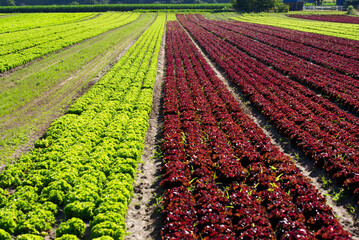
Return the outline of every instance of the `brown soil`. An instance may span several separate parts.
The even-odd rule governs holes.
[[[207,56],[188,32],[187,33],[190,37],[208,63],[227,87],[228,89],[239,103],[246,114],[250,116],[252,120],[256,123],[271,140],[272,143],[288,156],[295,160],[296,158],[295,164],[301,171],[304,176],[310,179],[312,185],[316,187],[319,191],[326,199],[328,204],[333,210],[333,214],[335,215],[346,231],[352,234],[353,239],[359,239],[359,214],[357,209],[355,213],[349,213],[345,207],[356,206],[356,204],[351,197],[339,202],[335,202],[329,195],[329,189],[325,189],[320,179],[322,175],[328,180],[329,178],[324,171],[324,170],[316,168],[310,160],[306,158],[302,152],[297,148],[293,146],[289,142],[282,138],[280,134],[266,119],[250,102],[241,92],[237,86],[231,82],[226,74],[213,62]],[[339,187],[332,183],[331,189],[338,191]]]

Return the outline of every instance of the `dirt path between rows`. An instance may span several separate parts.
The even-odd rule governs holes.
[[[158,62],[157,74],[153,92],[153,103],[149,119],[149,125],[145,139],[145,145],[142,156],[142,162],[138,168],[139,172],[134,187],[134,195],[131,200],[128,210],[126,221],[128,235],[124,238],[127,240],[138,240],[142,239],[146,240],[153,239],[161,239],[160,235],[161,225],[161,215],[159,205],[160,196],[162,196],[163,189],[158,185],[161,180],[161,173],[160,171],[162,162],[160,158],[155,158],[155,153],[160,151],[159,141],[162,137],[162,128],[163,116],[162,112],[163,100],[163,88],[165,65],[165,33],[164,33],[161,44],[161,48],[159,53]]]
[[[297,148],[292,146],[288,141],[284,140],[280,134],[266,119],[250,102],[241,92],[237,86],[229,80],[229,77],[208,57],[197,43],[188,32],[186,29],[185,30],[207,62],[216,73],[217,75],[223,82],[231,93],[240,104],[245,113],[254,121],[271,140],[272,143],[288,156],[292,159],[296,159],[295,162],[296,166],[300,169],[302,174],[306,177],[310,179],[311,184],[316,187],[319,191],[326,199],[329,206],[333,209],[333,213],[338,219],[346,231],[352,234],[353,239],[359,239],[359,213],[349,213],[345,207],[357,205],[352,199],[346,199],[340,203],[334,202],[327,189],[324,189],[321,180],[321,176],[325,176],[326,179],[330,179],[323,170],[316,168],[310,160],[304,156],[304,154]],[[333,185],[331,186],[334,190],[338,190],[337,186]]]

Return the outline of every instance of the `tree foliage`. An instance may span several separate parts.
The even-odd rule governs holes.
[[[354,6],[358,6],[359,4],[359,0],[346,0],[344,4],[346,5],[344,6],[348,6],[347,7],[351,5]]]
[[[281,0],[232,0],[232,3],[235,10],[242,12],[252,12],[265,11],[271,9],[276,9],[280,8],[283,4]]]
[[[0,6],[15,6],[15,4],[14,0],[0,0]]]
[[[324,1],[325,0],[315,0],[316,5],[318,6],[322,6]]]
[[[229,0],[0,0],[0,4],[1,5],[8,6],[1,3],[4,2],[10,1],[16,3],[16,5],[71,5],[69,4],[74,5],[78,4],[82,5],[84,4],[86,5],[91,4],[89,5],[96,4],[147,4],[158,3],[165,4],[163,3],[171,4],[175,4],[177,3],[182,4],[205,3],[228,3],[231,1]]]
[[[348,5],[347,14],[350,15],[357,15],[357,11],[356,10],[351,4],[349,7]]]

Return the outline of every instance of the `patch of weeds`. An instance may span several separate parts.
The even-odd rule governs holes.
[[[321,176],[319,181],[321,182],[324,189],[329,189],[332,185],[332,180],[327,178],[328,177],[326,177],[322,175],[323,176]]]
[[[154,150],[153,159],[162,159],[163,158],[163,154],[161,150],[160,149],[158,150],[156,149]]]
[[[288,138],[284,137],[280,137],[280,139],[279,140],[283,143],[288,144],[290,142]]]
[[[162,196],[158,196],[155,192],[154,195],[155,205],[157,212],[162,212],[164,209],[164,207],[162,203],[163,199],[163,197]]]
[[[344,200],[345,198],[344,189],[342,189],[344,188],[340,189],[340,191],[334,194],[333,199],[335,202],[340,202]]]
[[[334,202],[340,203],[341,202],[347,198],[348,196],[344,188],[340,188],[342,189],[339,189],[339,191],[330,190],[328,194],[323,194],[329,196],[330,196]]]
[[[346,204],[345,207],[347,211],[351,214],[355,214],[357,211],[356,207],[355,207],[350,204]]]

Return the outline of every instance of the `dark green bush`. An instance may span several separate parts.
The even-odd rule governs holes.
[[[350,15],[356,15],[357,13],[356,9],[351,5],[349,6],[348,6],[347,10],[347,14]]]

